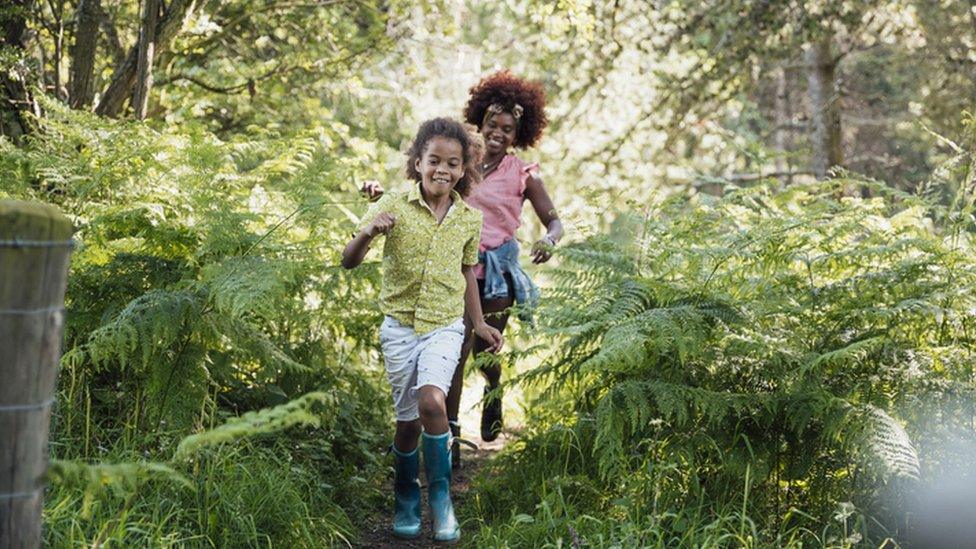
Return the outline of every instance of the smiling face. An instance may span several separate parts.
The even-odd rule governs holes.
[[[435,136],[428,141],[422,155],[415,163],[415,168],[421,177],[421,184],[425,195],[436,198],[449,195],[457,183],[464,175],[463,147],[459,141],[441,136]]]
[[[486,143],[486,157],[496,157],[502,155],[510,148],[516,137],[516,122],[511,113],[505,112],[491,115],[482,126],[481,131]]]

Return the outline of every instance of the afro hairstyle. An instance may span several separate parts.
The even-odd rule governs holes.
[[[465,121],[480,128],[484,121],[486,111],[491,104],[498,104],[510,114],[516,104],[522,106],[523,112],[518,124],[514,146],[521,149],[526,149],[538,142],[548,121],[545,114],[545,94],[541,84],[520,78],[507,71],[503,70],[490,75],[481,80],[478,84],[470,89],[469,99],[463,112]]]

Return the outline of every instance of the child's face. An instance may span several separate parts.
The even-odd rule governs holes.
[[[415,168],[421,176],[422,187],[427,195],[437,197],[447,196],[464,174],[463,150],[460,141],[440,136],[436,136],[429,140],[421,157],[416,161]]]
[[[481,133],[485,139],[487,155],[493,157],[504,153],[510,148],[516,137],[516,122],[513,116],[507,112],[502,112],[490,116],[481,129]]]

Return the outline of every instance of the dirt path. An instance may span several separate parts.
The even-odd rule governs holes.
[[[510,436],[504,432],[494,441],[487,443],[480,439],[480,406],[479,402],[483,389],[483,382],[480,375],[468,378],[462,397],[460,422],[462,431],[462,437],[478,445],[477,451],[462,445],[462,467],[455,472],[452,488],[453,500],[456,508],[464,506],[470,498],[471,482],[483,465],[505,445]],[[433,543],[426,500],[426,489],[424,489],[422,506],[423,510],[423,531],[418,538],[411,540],[401,540],[391,535],[392,517],[392,506],[389,512],[372,517],[367,524],[360,525],[362,535],[354,547],[369,548],[419,548],[444,547],[445,543]],[[462,524],[462,541],[467,536]],[[420,482],[424,482],[423,473]],[[511,427],[506,424],[506,431]]]

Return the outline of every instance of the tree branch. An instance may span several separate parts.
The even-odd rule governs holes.
[[[117,66],[110,83],[96,109],[96,113],[105,116],[116,117],[122,109],[123,103],[131,94],[136,81],[139,47],[138,43],[129,50],[121,65]],[[156,31],[156,52],[165,49],[169,42],[179,31],[187,14],[191,12],[196,0],[172,0],[158,23]]]
[[[219,86],[211,84],[193,76],[183,73],[177,73],[169,77],[158,82],[161,85],[169,84],[183,80],[190,82],[208,91],[216,93],[231,95],[247,91],[253,95],[254,91],[254,87],[257,82],[267,79],[277,74],[287,73],[295,67],[280,65],[266,73],[254,78],[249,78],[243,83],[230,86]]]

